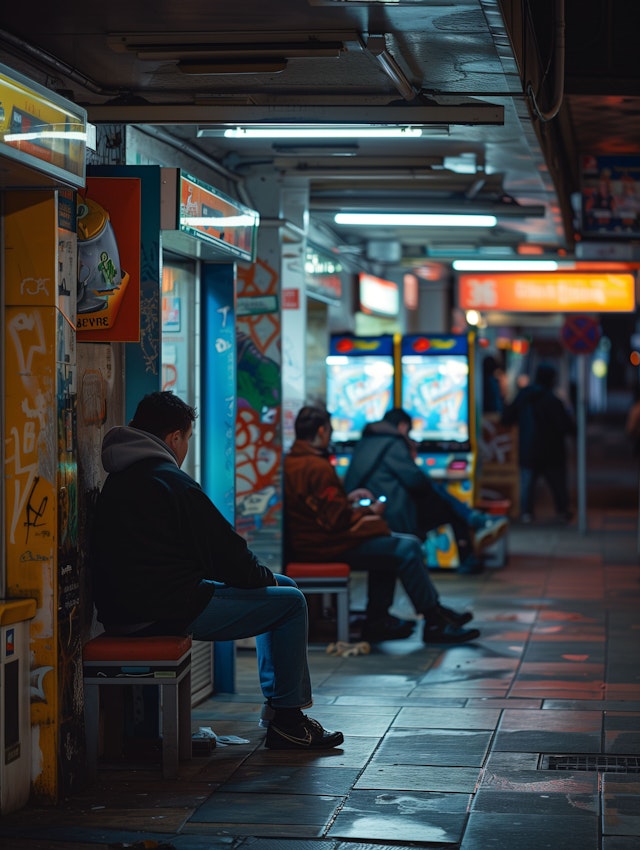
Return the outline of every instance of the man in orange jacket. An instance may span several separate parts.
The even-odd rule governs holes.
[[[414,536],[392,534],[382,515],[385,504],[375,500],[370,506],[361,506],[356,503],[364,491],[347,494],[328,457],[328,449],[332,431],[329,413],[321,407],[306,406],[299,411],[295,424],[296,440],[284,459],[284,485],[288,556],[300,561],[339,558],[355,569],[368,571],[368,602],[362,638],[371,642],[408,637],[416,624],[392,617],[388,612],[393,602],[396,578],[400,579],[417,613],[424,616],[423,640],[427,643],[458,644],[476,639],[480,634],[479,630],[462,628],[473,616],[468,612],[458,613],[442,606],[425,564],[420,541]]]

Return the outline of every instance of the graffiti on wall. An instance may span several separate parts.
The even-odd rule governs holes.
[[[249,539],[268,528],[279,531],[279,512],[281,508],[281,405],[280,346],[281,322],[277,304],[278,276],[276,271],[259,259],[253,266],[240,269],[238,275],[237,372],[236,467],[236,523],[239,531]]]

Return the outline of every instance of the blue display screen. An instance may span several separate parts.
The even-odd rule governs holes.
[[[345,355],[330,355],[327,359],[327,408],[332,415],[333,442],[338,443],[359,440],[364,426],[368,423],[380,420],[388,409],[393,408],[394,382],[394,366],[392,358],[370,355],[349,356]]]
[[[428,356],[406,355],[402,356],[402,406],[412,417],[411,438],[420,443],[427,442],[467,443],[469,439],[469,363],[466,355],[444,354],[433,354]]]

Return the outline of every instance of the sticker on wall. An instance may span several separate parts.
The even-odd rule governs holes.
[[[7,658],[15,654],[15,630],[12,628],[7,628],[5,634],[5,657]]]

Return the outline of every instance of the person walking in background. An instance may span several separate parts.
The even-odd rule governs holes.
[[[424,617],[423,642],[439,644],[460,644],[476,639],[480,634],[479,630],[462,628],[473,617],[470,612],[456,612],[443,606],[428,573],[419,539],[411,535],[393,535],[382,515],[385,503],[376,499],[366,506],[358,505],[358,498],[369,491],[363,490],[347,493],[329,458],[328,450],[332,431],[330,414],[323,407],[305,406],[298,413],[295,423],[296,440],[284,459],[284,476],[286,540],[289,557],[299,561],[310,561],[338,559],[368,573],[368,599],[362,639],[371,642],[408,638],[415,628],[415,621],[407,621],[392,616],[389,611],[393,603],[396,579],[400,579],[417,613]]]
[[[482,408],[483,414],[494,414],[499,418],[504,409],[504,387],[506,378],[504,368],[495,356],[491,355],[487,355],[482,362],[482,375],[483,379],[482,388]]]
[[[409,436],[412,425],[411,417],[403,408],[394,408],[386,412],[382,421],[366,424],[361,439],[356,445],[345,478],[346,491],[365,488],[377,496],[383,495],[386,499],[385,519],[392,531],[414,535],[424,541],[428,531],[446,523],[451,526],[457,542],[462,572],[480,568],[478,556],[483,549],[497,541],[507,531],[508,521],[503,517],[494,517],[473,509],[449,493],[443,485],[433,481],[415,462],[415,448]]]
[[[538,478],[545,478],[551,492],[557,517],[562,521],[570,521],[572,517],[569,505],[567,458],[567,437],[576,433],[575,420],[564,403],[556,394],[557,371],[553,365],[545,363],[538,366],[532,383],[519,390],[515,398],[505,409],[502,419],[504,425],[518,425],[518,439],[521,497],[521,520],[528,523],[534,518],[534,495]]]

